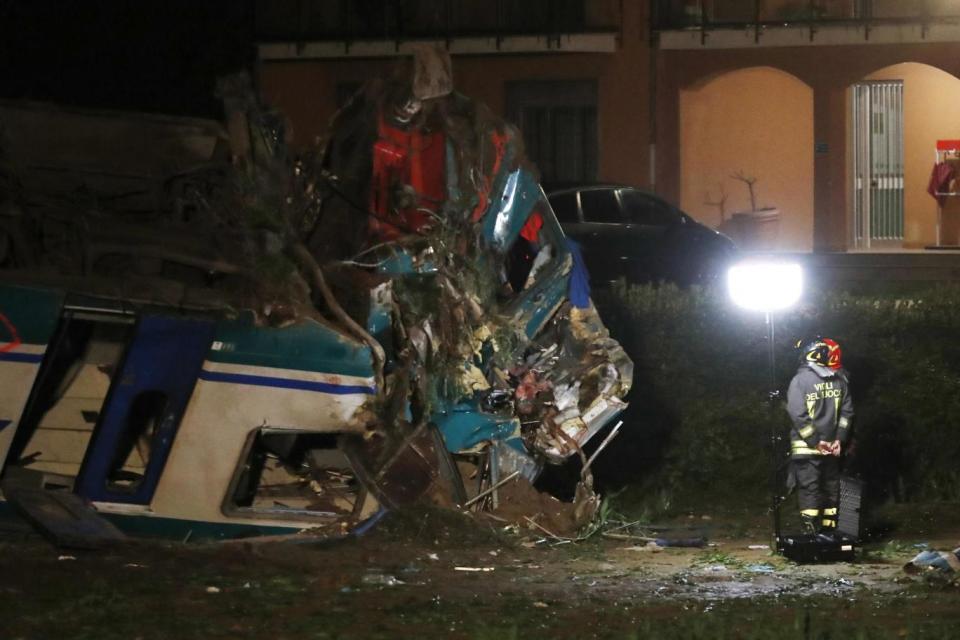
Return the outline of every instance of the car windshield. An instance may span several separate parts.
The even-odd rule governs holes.
[[[641,192],[631,189],[621,189],[620,194],[620,199],[624,214],[627,222],[635,224],[654,226],[668,226],[678,223],[681,218],[666,204]]]

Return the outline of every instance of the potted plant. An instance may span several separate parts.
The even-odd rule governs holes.
[[[745,250],[762,251],[769,251],[776,249],[779,230],[779,219],[780,213],[777,208],[768,206],[758,207],[755,186],[758,178],[746,175],[743,170],[739,170],[730,177],[745,184],[749,192],[750,210],[734,212],[729,219],[723,219],[718,229],[733,239]]]

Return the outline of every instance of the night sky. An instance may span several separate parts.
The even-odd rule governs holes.
[[[0,97],[55,102],[82,106],[126,109],[210,117],[220,116],[220,103],[212,96],[216,76],[253,65],[253,3],[245,0],[144,0],[114,1],[76,0],[48,1],[0,0]]]

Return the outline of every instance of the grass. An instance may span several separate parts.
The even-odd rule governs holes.
[[[893,561],[905,562],[918,553],[926,548],[926,545],[918,546],[914,543],[911,543],[896,539],[892,539],[883,543],[866,547],[863,551],[864,559],[873,561],[884,562],[895,562]]]
[[[709,566],[721,565],[727,568],[738,569],[743,569],[746,565],[742,560],[728,553],[717,550],[710,550],[697,555],[691,562],[692,566],[700,567]]]
[[[256,554],[233,557],[202,547],[186,551],[161,549],[151,558],[142,558],[143,568],[127,568],[128,558],[81,554],[76,561],[56,562],[56,553],[44,548],[0,557],[0,617],[4,622],[2,637],[113,640],[183,638],[396,638],[415,633],[418,638],[614,638],[709,638],[717,640],[943,638],[952,637],[960,616],[955,604],[960,590],[954,581],[920,581],[899,596],[876,592],[818,596],[788,596],[717,600],[668,599],[630,589],[593,591],[582,582],[558,583],[533,582],[517,590],[484,590],[484,577],[465,583],[476,588],[449,589],[442,583],[393,587],[363,585],[358,573],[342,576],[349,588],[340,587],[319,563],[298,568],[260,560]],[[693,566],[721,565],[733,569],[745,569],[745,564],[729,553],[713,549],[694,555]],[[881,549],[893,557],[908,551],[908,543],[893,542]],[[563,560],[562,552],[551,552],[542,562]],[[217,594],[205,592],[211,585],[221,589]],[[346,553],[366,553],[343,548]]]

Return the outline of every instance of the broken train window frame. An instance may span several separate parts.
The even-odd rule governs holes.
[[[221,504],[221,513],[225,516],[235,518],[241,517],[273,520],[313,522],[320,524],[359,519],[365,512],[368,500],[377,498],[369,494],[351,460],[341,446],[341,438],[350,434],[337,431],[320,431],[307,429],[263,426],[251,430],[248,434]],[[334,449],[341,453],[354,476],[357,485],[356,498],[351,512],[340,514],[324,511],[313,511],[306,509],[274,507],[267,508],[241,505],[237,504],[237,493],[245,476],[250,469],[252,457],[259,435],[316,435],[336,438],[337,445]]]
[[[553,253],[548,262],[542,265],[532,281],[528,281],[525,287],[504,302],[504,309],[508,315],[522,320],[527,337],[534,336],[564,302],[568,294],[568,279],[572,266],[572,257],[566,244],[565,237],[548,200],[542,189],[538,187],[539,195],[536,205],[530,210],[527,219],[536,212],[540,213],[543,224],[539,231],[540,236],[546,238],[546,242],[541,242],[541,250],[548,245]],[[521,238],[519,234],[504,251],[505,256]]]
[[[40,366],[30,386],[30,392],[8,449],[5,464],[0,465],[0,472],[11,466],[27,469],[34,463],[60,463],[65,462],[36,447],[35,440],[41,431],[48,430],[62,434],[68,431],[77,432],[83,443],[79,451],[80,459],[75,462],[76,469],[72,472],[30,469],[47,477],[69,479],[70,487],[76,487],[86,456],[95,442],[96,427],[108,403],[115,378],[124,361],[135,331],[136,317],[132,312],[112,303],[96,304],[72,296],[65,300],[57,315],[56,327],[48,343]],[[82,422],[91,426],[78,429],[45,426],[48,416],[70,397],[66,394],[84,366],[111,367],[111,373],[102,372],[108,379],[102,394],[83,397],[97,405],[91,416],[92,420],[82,415]],[[114,345],[116,351],[109,362],[95,362],[90,352],[92,345]],[[69,361],[62,360],[65,354]]]

